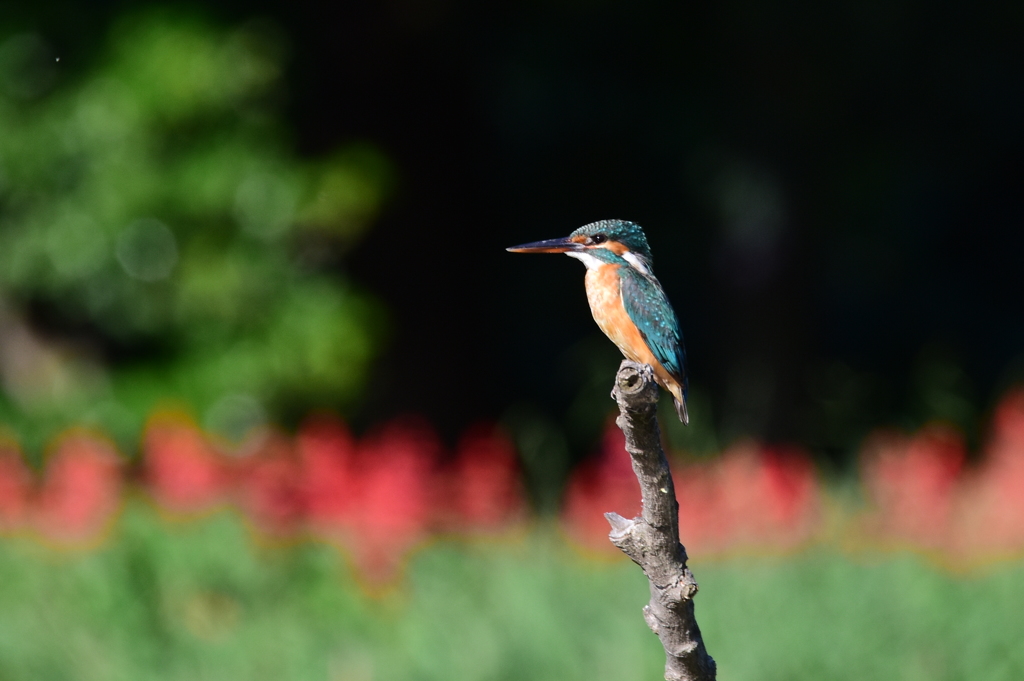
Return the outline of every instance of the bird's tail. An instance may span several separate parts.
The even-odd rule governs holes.
[[[678,418],[684,425],[688,425],[689,420],[686,402],[686,388],[674,380],[664,382],[664,387],[669,391],[673,398],[674,404]]]
[[[684,396],[681,400],[674,397],[673,398],[674,405],[679,419],[684,425],[688,425],[689,420],[685,398]]]

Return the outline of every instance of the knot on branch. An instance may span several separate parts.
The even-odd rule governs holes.
[[[662,601],[669,609],[676,609],[682,604],[693,599],[697,593],[699,588],[688,569],[684,569],[683,574],[677,577],[674,582],[663,588],[657,587],[662,595]]]
[[[618,371],[612,397],[618,401],[622,401],[629,407],[635,409],[642,405],[656,403],[658,399],[658,391],[652,368],[648,365],[627,360],[623,360]]]

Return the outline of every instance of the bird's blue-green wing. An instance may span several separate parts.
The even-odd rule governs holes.
[[[621,290],[623,302],[626,312],[637,327],[648,346],[654,355],[670,374],[678,380],[685,390],[687,386],[684,345],[676,316],[660,284],[652,278],[644,276],[628,267],[622,267],[620,271],[621,275]]]

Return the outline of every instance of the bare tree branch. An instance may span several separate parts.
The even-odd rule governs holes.
[[[716,677],[716,664],[705,648],[695,616],[693,598],[698,590],[697,582],[687,566],[688,555],[678,539],[678,504],[668,463],[663,451],[656,414],[658,391],[651,367],[624,359],[620,366],[612,394],[620,409],[617,425],[622,429],[634,471],[640,483],[643,503],[642,516],[629,520],[615,513],[605,513],[612,529],[608,538],[641,568],[650,582],[651,600],[643,609],[645,620],[661,641],[666,653],[665,679],[672,681],[713,681]]]

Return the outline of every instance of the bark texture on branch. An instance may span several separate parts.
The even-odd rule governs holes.
[[[651,601],[642,609],[646,622],[662,643],[666,654],[665,678],[670,681],[710,681],[716,679],[716,664],[705,648],[694,612],[693,596],[697,593],[698,585],[687,565],[687,553],[678,538],[678,504],[668,463],[663,451],[656,413],[658,389],[650,366],[624,360],[620,366],[612,394],[620,409],[617,424],[625,435],[626,447],[642,491],[643,509],[640,516],[630,520],[615,513],[605,513],[612,529],[608,538],[641,568],[650,582]]]

